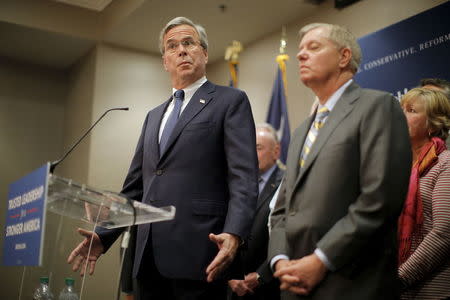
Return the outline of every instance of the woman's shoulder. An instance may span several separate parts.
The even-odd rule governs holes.
[[[450,168],[450,150],[445,150],[439,154],[438,157],[438,163],[442,169],[446,169]]]
[[[448,149],[446,150],[445,150],[439,154],[439,159],[443,159],[447,160],[450,159],[450,150]]]

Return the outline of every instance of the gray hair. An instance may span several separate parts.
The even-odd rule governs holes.
[[[356,73],[361,62],[362,56],[361,49],[357,42],[355,37],[347,28],[337,25],[333,24],[321,23],[312,23],[305,26],[300,29],[299,33],[300,41],[306,33],[314,29],[321,27],[329,29],[329,33],[328,37],[338,48],[340,50],[344,48],[349,48],[352,53],[352,57],[349,66],[352,72]]]
[[[255,125],[256,131],[260,129],[264,130],[265,131],[269,134],[269,137],[273,139],[273,141],[277,144],[279,143],[279,139],[276,131],[273,126],[267,123],[259,123]]]
[[[173,28],[182,25],[187,25],[193,27],[199,36],[200,40],[200,44],[206,51],[208,47],[208,41],[206,32],[203,26],[194,23],[189,19],[185,17],[176,17],[167,23],[163,29],[161,30],[159,38],[159,46],[161,54],[164,54],[165,48],[164,50],[163,40],[166,33]]]

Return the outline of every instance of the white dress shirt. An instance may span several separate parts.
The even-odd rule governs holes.
[[[185,95],[184,98],[182,106],[180,112],[180,116],[197,90],[207,81],[206,76],[204,76],[189,86],[183,89]],[[167,108],[164,114],[160,125],[158,142],[159,141],[160,141],[163,130],[170,115],[170,114],[174,108],[175,104],[175,103],[174,99],[172,99]],[[173,88],[172,91],[172,95],[178,90]]]

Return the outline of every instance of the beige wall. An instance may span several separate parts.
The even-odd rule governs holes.
[[[93,100],[93,96],[95,85],[96,59],[96,52],[94,48],[85,56],[81,58],[71,70],[69,74],[69,84],[67,96],[67,103],[65,109],[66,112],[64,122],[64,151],[67,151],[82,135],[91,126]],[[55,170],[55,174],[70,178],[79,182],[86,183],[88,176],[88,165],[89,161],[87,159],[89,152],[91,140],[91,136],[89,134],[77,147]]]
[[[63,127],[65,100],[67,89],[67,77],[65,73],[55,71],[44,68],[14,62],[0,57],[0,158],[0,200],[0,228],[4,228],[6,209],[6,204],[8,184],[20,178],[32,170],[38,168],[46,162],[56,159],[61,153],[63,140]],[[23,268],[16,268],[0,266],[1,299],[18,299],[18,294]],[[34,274],[41,273],[46,268],[28,268],[25,279],[26,290],[31,290],[35,282],[29,280]],[[0,238],[0,257],[3,257],[3,233]],[[47,227],[52,227],[53,219],[49,218]],[[48,257],[44,257],[44,262],[48,263]],[[50,243],[46,243],[47,249]]]
[[[102,44],[97,47],[97,58],[94,96],[93,101],[93,121],[107,109],[115,107],[129,107],[130,111],[114,111],[109,113],[98,127],[92,133],[92,142],[89,156],[90,168],[88,182],[104,189],[119,191],[122,185],[135,149],[145,117],[148,111],[168,99],[171,92],[167,73],[162,69],[162,61],[160,57]]]
[[[310,17],[287,24],[287,54],[291,57],[287,64],[287,74],[288,86],[287,101],[291,130],[295,129],[308,114],[314,98],[312,92],[300,83],[298,77],[296,56],[298,45],[298,32],[301,27],[309,23],[316,22],[334,23],[348,27],[356,36],[360,37],[388,26],[445,2],[446,0],[365,0],[356,3],[342,10],[338,10],[333,7],[333,1],[325,1],[320,6],[320,11]],[[251,102],[254,116],[256,122],[261,122],[265,120],[277,66],[275,59],[278,53],[281,30],[268,35],[262,39],[249,45],[244,45],[244,51],[240,56],[239,87],[247,92]],[[208,67],[208,78],[222,84],[228,84],[229,74],[227,63],[217,63]]]

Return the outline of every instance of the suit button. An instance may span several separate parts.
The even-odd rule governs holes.
[[[156,172],[156,175],[159,176],[163,174],[163,170],[162,169],[158,169]]]

